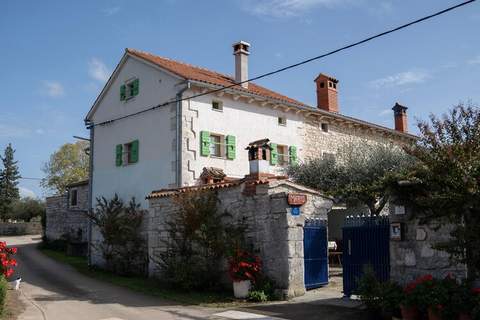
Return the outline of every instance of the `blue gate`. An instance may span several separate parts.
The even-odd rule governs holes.
[[[348,297],[355,293],[359,280],[362,276],[366,266],[371,266],[380,281],[387,281],[390,276],[389,226],[389,217],[381,216],[379,217],[347,217],[343,230],[343,285],[344,295]]]
[[[326,221],[322,220],[315,220],[306,220],[304,228],[304,265],[305,285],[306,289],[310,289],[319,287],[328,284],[328,246]]]

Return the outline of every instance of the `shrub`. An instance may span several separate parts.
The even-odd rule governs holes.
[[[27,197],[20,199],[13,204],[12,212],[9,216],[9,218],[20,220],[29,221],[33,218],[38,216],[43,217],[45,214],[46,210],[45,206],[45,202],[40,200]]]
[[[381,307],[380,292],[380,283],[377,278],[372,267],[371,266],[367,266],[364,271],[363,275],[359,280],[357,289],[356,293],[365,306],[370,310],[376,311],[380,311]]]
[[[145,211],[141,209],[133,197],[126,207],[122,200],[115,194],[114,198],[109,200],[103,197],[97,199],[96,209],[94,213],[89,213],[88,216],[94,224],[98,227],[103,239],[100,244],[91,244],[101,252],[106,263],[106,269],[120,275],[145,274],[147,263],[147,256],[145,248],[145,242],[141,234],[141,228]]]
[[[265,301],[279,300],[280,298],[276,292],[275,289],[276,287],[275,282],[262,273],[261,273],[257,275],[256,280],[253,285],[252,291],[250,292],[256,292],[260,293],[260,292],[264,294],[267,300]]]
[[[266,293],[262,290],[258,291],[257,290],[253,290],[248,293],[247,300],[253,302],[265,302],[269,300],[269,298]]]
[[[8,283],[5,278],[6,277],[0,276],[0,316],[3,314],[5,305],[6,296],[8,288]]]
[[[150,258],[157,263],[162,273],[162,278],[172,285],[185,290],[198,289],[219,289],[223,272],[222,261],[232,249],[243,244],[243,225],[236,226],[225,221],[230,217],[228,212],[220,212],[217,208],[218,199],[215,193],[211,191],[193,191],[175,196],[172,200],[179,209],[170,216],[166,217],[166,226],[168,237],[162,239],[167,249],[158,256]]]

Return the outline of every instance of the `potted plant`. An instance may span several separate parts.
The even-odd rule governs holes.
[[[229,274],[233,282],[234,294],[235,298],[241,298],[243,299],[247,297],[251,287],[253,281],[255,283],[256,278],[259,274],[261,270],[261,265],[260,258],[246,251],[238,249],[240,250],[235,250],[234,254],[230,257],[229,261]]]
[[[384,319],[401,318],[400,309],[400,304],[404,298],[404,294],[401,286],[396,283],[391,281],[388,281],[380,284],[379,290],[380,304],[382,318]]]
[[[358,286],[355,293],[357,294],[369,313],[369,319],[381,319],[381,310],[380,289],[381,283],[377,279],[373,269],[369,264],[368,266],[364,268],[364,271],[362,276],[358,282]]]

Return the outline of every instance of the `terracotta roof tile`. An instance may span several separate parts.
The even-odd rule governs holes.
[[[129,48],[126,51],[131,54],[146,60],[167,70],[183,78],[225,87],[235,84],[235,80],[230,76],[226,75],[203,68],[180,62],[141,51]],[[270,98],[305,107],[310,107],[303,103],[278,93],[265,88],[254,83],[250,82],[247,89],[240,86],[233,87],[236,90],[243,91],[268,98]]]

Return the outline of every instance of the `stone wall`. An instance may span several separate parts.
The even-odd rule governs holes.
[[[305,293],[304,275],[303,228],[306,218],[312,218],[327,219],[327,212],[332,208],[332,201],[309,189],[304,188],[287,181],[279,181],[256,186],[256,195],[249,196],[243,195],[244,184],[236,186],[217,190],[220,205],[219,210],[227,210],[232,216],[232,221],[244,220],[247,226],[245,234],[247,242],[262,259],[264,271],[270,278],[274,280],[285,296],[290,297],[301,295]],[[148,241],[150,257],[154,257],[150,264],[150,275],[160,277],[161,273],[154,261],[166,249],[165,244],[169,237],[166,226],[166,219],[177,212],[178,208],[170,197],[150,198]],[[287,202],[287,195],[291,192],[307,194],[307,203],[301,207],[301,216],[292,216],[290,207]]]
[[[314,120],[310,118],[305,122],[304,129],[304,139],[303,160],[317,158],[321,157],[323,152],[336,153],[339,147],[350,144],[359,144],[392,143],[396,145],[401,145],[407,143],[408,139],[378,131],[370,130],[356,126],[347,126],[345,123],[339,124],[333,121],[325,119],[321,120]],[[328,123],[328,132],[321,131],[321,123]]]
[[[466,267],[451,262],[447,253],[431,248],[436,243],[445,241],[450,238],[451,225],[442,227],[436,224],[420,225],[418,219],[410,219],[412,212],[406,207],[406,215],[396,215],[392,206],[390,217],[390,222],[402,222],[404,236],[401,241],[390,241],[390,254],[391,276],[392,280],[404,284],[413,280],[422,275],[431,274],[436,278],[443,278],[450,273],[461,279],[466,277]]]
[[[46,222],[45,235],[48,240],[57,240],[62,238],[62,236],[68,235],[82,242],[87,241],[88,219],[85,214],[88,210],[88,184],[73,187],[77,190],[77,205],[72,207],[69,203],[69,194],[58,196],[48,197],[46,200]],[[70,191],[74,188],[72,187]]]
[[[41,219],[38,217],[32,218],[30,222],[17,222],[19,223],[7,222],[9,223],[4,222],[0,223],[0,235],[4,236],[23,235],[33,235],[42,234],[43,230],[41,223]]]

